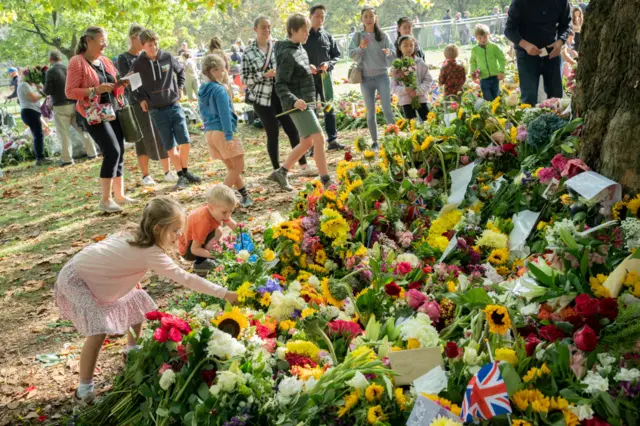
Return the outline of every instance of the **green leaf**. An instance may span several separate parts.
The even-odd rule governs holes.
[[[169,412],[166,408],[160,407],[158,407],[156,411],[157,416],[160,417],[169,417]]]
[[[570,356],[570,352],[567,345],[558,345],[556,346],[558,353],[558,370],[563,374],[567,373],[569,370]]]
[[[494,303],[492,299],[491,299],[483,288],[474,288],[467,291],[460,297],[460,302],[470,310],[479,309],[483,309],[486,305]]]
[[[530,275],[531,275],[539,282],[549,287],[555,287],[553,277],[548,275],[544,272],[534,263],[530,262],[528,265]]]
[[[588,250],[584,250],[583,255],[581,259],[580,266],[580,271],[585,280],[588,275],[589,267],[589,255]]]
[[[522,381],[520,377],[514,367],[510,364],[502,364],[500,367],[501,373],[505,383],[509,396],[511,396],[522,388]]]
[[[573,333],[573,329],[574,327],[572,323],[560,321],[557,321],[553,323],[559,328],[566,333],[571,334]]]
[[[202,382],[198,389],[198,396],[204,401],[208,399],[211,394],[210,393],[209,388],[206,383]]]

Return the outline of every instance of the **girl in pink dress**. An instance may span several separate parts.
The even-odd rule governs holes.
[[[81,403],[88,404],[95,398],[93,376],[98,356],[106,335],[127,333],[128,344],[126,351],[136,348],[136,339],[140,334],[145,314],[158,308],[149,295],[141,288],[139,282],[149,269],[160,275],[171,279],[191,289],[236,303],[237,293],[227,290],[181,268],[165,253],[165,249],[176,243],[185,218],[183,209],[178,202],[168,197],[159,197],[154,199],[145,207],[140,225],[133,230],[116,234],[96,244],[90,245],[74,256],[61,270],[54,288],[54,297],[63,319],[71,320],[80,334],[86,337],[80,356],[80,383],[74,397]]]

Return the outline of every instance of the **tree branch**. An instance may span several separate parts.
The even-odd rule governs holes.
[[[47,39],[45,35],[41,30],[39,26],[36,22],[35,19],[32,14],[29,14],[29,15],[31,22],[35,29],[35,31],[29,31],[31,32],[40,36],[40,37],[45,43],[49,45],[59,47],[52,41]]]

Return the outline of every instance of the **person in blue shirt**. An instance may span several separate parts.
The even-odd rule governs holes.
[[[227,175],[223,183],[231,188],[235,187],[241,196],[241,205],[248,208],[252,202],[241,176],[244,169],[244,150],[241,142],[237,136],[237,117],[233,110],[231,90],[227,84],[228,80],[225,61],[219,56],[215,54],[209,54],[202,60],[202,72],[210,81],[200,86],[198,93],[198,101],[200,112],[205,128],[205,137],[211,157],[215,160],[222,160],[227,168]]]

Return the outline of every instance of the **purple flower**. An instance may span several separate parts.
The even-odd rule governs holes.
[[[282,291],[282,288],[279,283],[279,280],[274,278],[269,278],[267,281],[266,285],[264,286],[259,287],[257,291],[261,294],[263,295],[265,292],[272,293],[276,291]]]
[[[527,140],[528,133],[527,130],[526,125],[523,124],[518,127],[518,131],[516,139],[521,142],[523,142]]]
[[[318,236],[307,236],[307,234],[306,233],[302,243],[301,248],[303,252],[310,255],[313,253],[313,249],[316,244],[319,243],[320,240]]]
[[[311,230],[315,231],[319,225],[319,220],[317,214],[313,213],[314,214],[310,214],[302,219],[301,224],[303,228],[307,231]]]
[[[301,311],[297,309],[295,309],[291,316],[292,319],[296,319],[300,317],[301,313]]]

